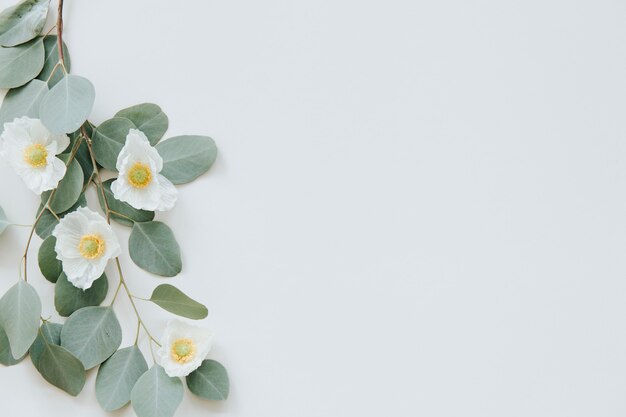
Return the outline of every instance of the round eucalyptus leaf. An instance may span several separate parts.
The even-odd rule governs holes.
[[[38,361],[37,369],[46,381],[73,396],[78,395],[84,386],[86,378],[86,372],[81,362],[70,352],[61,346],[50,343],[45,343]]]
[[[58,220],[54,216],[47,208],[44,212],[41,217],[41,218],[35,227],[35,232],[40,238],[45,239],[51,235],[52,231],[56,226],[58,224]],[[81,194],[78,199],[76,203],[69,209],[61,213],[57,213],[58,218],[63,218],[67,214],[74,211],[79,207],[87,207],[87,202],[84,194]],[[42,205],[40,205],[37,214],[43,209]]]
[[[59,61],[58,46],[58,42],[57,35],[48,35],[44,37],[45,59],[43,68],[37,79],[45,81],[50,77],[48,84],[50,88],[59,82],[64,76],[63,70],[59,67],[56,68],[54,75],[51,76],[53,70]],[[71,66],[71,62],[69,52],[64,41],[63,43],[64,64],[67,72],[70,72]]]
[[[144,357],[140,350],[136,345],[119,350],[99,367],[96,382],[96,397],[103,410],[109,412],[117,410],[123,407],[130,401],[131,395],[131,391],[139,378],[148,370],[148,366]]]
[[[27,352],[37,335],[41,313],[42,306],[38,295],[34,288],[25,281],[21,280],[18,283],[11,287],[8,291],[0,300],[0,325],[4,330],[8,338],[11,349],[11,353],[14,358],[20,358]]]
[[[17,359],[13,358],[11,353],[9,341],[4,329],[0,327],[0,364],[7,366],[11,366],[16,364],[20,362],[24,357]]]
[[[189,297],[177,288],[169,284],[161,284],[154,289],[150,299],[154,303],[166,310],[174,314],[191,319],[202,319],[208,316],[208,311],[205,306],[194,300]]]
[[[147,271],[165,277],[171,277],[177,275],[182,269],[182,264],[179,246],[172,231],[165,223],[155,221],[141,223],[137,222],[134,224],[129,238],[129,253],[131,258],[138,266]]]
[[[121,344],[122,338],[121,328],[112,307],[85,307],[73,313],[64,324],[61,335],[61,345],[77,357],[87,370],[103,362],[115,352]]]
[[[54,85],[44,97],[40,105],[40,118],[43,124],[54,134],[69,133],[77,130],[87,119],[91,112],[95,98],[95,91],[93,86],[90,81],[85,78],[75,75],[65,75],[56,85]]]
[[[18,88],[9,90],[4,99],[0,108],[0,134],[4,129],[4,123],[11,122],[16,118],[24,116],[35,118],[39,118],[39,107],[41,100],[48,90],[48,85],[44,82],[36,79],[23,86]]]
[[[73,159],[67,167],[67,170],[65,175],[58,184],[56,191],[49,204],[50,209],[56,213],[67,211],[77,202],[81,194],[84,183],[84,178],[82,168],[76,159]],[[41,201],[43,205],[47,202],[52,190],[41,193]],[[70,154],[62,154],[57,157],[67,163]]]
[[[7,217],[2,207],[0,207],[0,235],[2,234],[11,223],[9,222]]]
[[[42,352],[43,352],[46,343],[60,345],[60,336],[62,325],[58,323],[44,322],[41,326],[37,336],[30,348],[29,353],[33,364],[37,369],[39,366],[39,360]]]
[[[157,144],[156,148],[158,152],[163,159],[163,170],[160,172],[174,184],[182,184],[187,183],[195,179],[207,171],[213,164],[217,155],[217,149],[215,143],[210,137],[204,136],[199,136],[185,135],[171,138]]]
[[[93,136],[93,146],[95,154],[95,158],[98,163],[104,167],[112,171],[117,171],[116,166],[118,156],[125,143],[129,130],[137,127],[128,119],[119,117],[115,117],[100,124],[95,130]]]
[[[0,13],[0,45],[7,47],[12,47],[28,41],[36,37],[42,30],[45,24],[50,0],[24,0],[19,3],[6,9]]]
[[[151,103],[143,103],[119,111],[114,116],[126,118],[133,122],[137,129],[141,130],[147,137],[151,145],[155,145],[161,139],[168,128],[168,118],[158,105]]]
[[[56,238],[50,234],[42,243],[39,249],[38,256],[38,264],[42,274],[49,282],[54,283],[56,282],[63,271],[61,261],[57,259],[57,255],[55,250]]]
[[[210,400],[227,400],[229,393],[229,378],[226,369],[219,362],[212,360],[204,360],[201,366],[186,377],[187,385],[191,392],[203,398]]]
[[[55,294],[54,301],[55,307],[60,316],[67,317],[79,309],[90,306],[97,306],[101,304],[106,297],[108,290],[108,280],[105,273],[94,281],[89,289],[83,290],[74,286],[68,279],[65,273],[61,273],[59,276],[55,286]]]
[[[115,199],[113,192],[111,190],[111,183],[116,179],[110,179],[104,182],[103,181],[104,193],[110,210],[120,213],[122,216],[112,214],[110,218],[126,226],[132,226],[134,222],[144,222],[151,221],[154,217],[154,213],[155,212],[137,209],[124,202]],[[100,205],[103,211],[105,211],[105,206],[102,199],[102,195],[99,191],[98,194]]]
[[[151,369],[143,374],[136,383],[131,392],[131,402],[135,412],[138,417],[172,417],[183,399],[184,389],[180,379],[169,377],[161,366],[155,364]]]
[[[10,48],[0,47],[0,88],[12,88],[22,86],[37,76],[43,67],[44,61],[44,47],[42,37],[38,37],[20,46]]]

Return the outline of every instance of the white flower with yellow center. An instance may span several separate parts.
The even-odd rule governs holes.
[[[66,170],[66,164],[56,156],[68,147],[70,141],[66,134],[52,135],[39,119],[34,119],[27,117],[21,117],[4,124],[4,130],[0,138],[0,153],[8,162],[22,179],[29,189],[38,194],[56,188],[60,180],[64,177]]]
[[[116,257],[120,254],[120,246],[116,236],[110,226],[102,216],[85,207],[79,207],[78,209],[62,218],[52,233],[56,239],[55,250],[58,258],[62,263],[62,268],[68,279],[74,286],[84,290],[90,288],[93,282],[102,275],[109,259]]]
[[[171,377],[181,377],[186,376],[198,368],[209,353],[211,347],[212,333],[205,329],[188,324],[179,320],[171,320],[166,327],[162,345],[157,352],[156,357],[157,363],[164,368],[165,372]]]
[[[175,187],[169,180],[159,173],[163,167],[163,160],[155,148],[151,146],[145,134],[139,130],[130,129],[123,147],[118,156],[116,167],[119,172],[119,176],[111,185],[111,189],[116,199],[126,202],[135,208],[153,211],[155,210],[162,211],[170,210],[174,205],[177,199],[177,191]]]

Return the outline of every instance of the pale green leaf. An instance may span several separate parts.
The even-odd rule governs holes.
[[[132,226],[134,222],[144,222],[151,221],[154,217],[154,213],[155,212],[137,209],[129,205],[128,203],[117,200],[111,190],[111,183],[116,179],[109,179],[103,183],[104,191],[110,210],[111,210],[122,215],[111,214],[111,219],[112,219],[126,226]],[[102,198],[102,194],[98,193],[100,205],[103,211],[106,209]]]
[[[24,357],[19,358],[21,359],[16,359],[12,356],[9,342],[8,338],[3,328],[0,326],[0,364],[7,366],[11,366],[16,364],[20,362]]]
[[[44,239],[51,235],[52,231],[58,223],[58,221],[54,215],[46,208],[44,212],[41,217],[41,218],[35,227],[35,232],[40,238]],[[71,208],[66,211],[61,213],[57,213],[58,218],[63,218],[65,215],[74,211],[79,207],[83,207],[87,206],[87,202],[84,194],[81,194],[75,204]],[[37,214],[44,208],[40,205]]]
[[[187,183],[195,179],[208,170],[213,164],[217,155],[217,149],[215,143],[210,137],[204,136],[198,136],[186,135],[171,138],[157,144],[156,148],[158,152],[163,159],[163,169],[160,173],[167,178],[174,184],[182,184]]]
[[[141,376],[133,388],[131,394],[131,402],[137,417],[172,417],[183,399],[184,389],[180,379],[169,377],[165,372],[163,368],[158,365],[154,365],[150,370]]]
[[[60,336],[62,328],[62,324],[50,322],[44,322],[41,326],[36,338],[29,350],[30,357],[33,364],[38,369],[40,356],[44,349],[46,343],[60,345]]]
[[[62,78],[43,98],[40,105],[40,118],[44,125],[54,134],[68,133],[76,131],[87,119],[91,112],[95,98],[95,91],[93,86],[90,81],[85,78],[75,75],[70,74]]]
[[[229,392],[229,378],[226,369],[219,362],[212,360],[204,360],[201,366],[186,377],[187,385],[191,392],[203,398],[210,400],[224,400],[228,398]]]
[[[64,212],[71,208],[78,200],[81,194],[84,182],[84,178],[82,168],[75,158],[69,164],[65,175],[58,184],[56,191],[49,204],[50,209],[55,213]],[[41,193],[41,201],[43,205],[47,202],[52,190]],[[57,156],[66,163],[69,158],[70,154],[62,154]]]
[[[45,81],[50,77],[48,84],[50,88],[59,82],[63,78],[64,74],[61,66],[57,67],[53,75],[51,76],[53,70],[59,61],[58,46],[58,42],[57,35],[49,35],[44,37],[45,59],[43,68],[37,79]],[[67,72],[70,72],[71,66],[71,62],[69,52],[65,43],[63,43],[64,63]]]
[[[39,74],[44,64],[44,51],[43,38],[38,37],[28,42],[16,47],[0,47],[0,88],[12,88],[21,86],[33,79]]]
[[[95,129],[93,137],[93,145],[96,161],[105,168],[113,171],[117,171],[116,166],[117,158],[121,150],[125,143],[129,130],[136,128],[132,121],[125,118],[115,117],[102,123]]]
[[[168,128],[168,117],[166,116],[158,105],[151,103],[143,103],[121,110],[115,114],[115,117],[122,117],[128,119],[133,122],[137,129],[141,130],[147,137],[150,143],[154,146],[161,139]]]
[[[55,292],[54,301],[55,307],[60,316],[67,317],[79,309],[90,306],[99,306],[106,297],[108,290],[108,280],[105,273],[93,282],[91,287],[85,290],[75,287],[68,279],[65,273],[61,273],[59,276],[55,286]]]
[[[191,319],[202,319],[208,316],[208,311],[205,306],[194,300],[189,297],[177,288],[169,284],[161,284],[154,289],[150,300],[164,309],[174,314]]]
[[[136,345],[119,350],[99,367],[96,382],[96,397],[103,410],[110,412],[120,409],[130,401],[131,395],[131,391],[138,379],[148,370],[148,366],[144,357],[140,350]]]
[[[27,352],[30,346],[37,336],[42,307],[38,294],[32,286],[21,279],[18,283],[11,287],[8,291],[0,300],[0,325],[5,331],[10,343],[12,356],[15,358],[20,358]]]
[[[57,255],[55,250],[56,238],[53,236],[48,236],[42,243],[39,249],[38,256],[38,264],[43,276],[51,283],[55,283],[61,274],[62,272],[62,265],[61,261],[57,259]]]
[[[24,0],[4,10],[0,14],[0,45],[8,47],[12,47],[26,42],[36,37],[42,30],[45,24],[49,6],[49,0]]]
[[[136,222],[133,226],[129,239],[129,251],[131,259],[140,267],[149,272],[166,277],[171,277],[177,275],[182,269],[182,264],[179,246],[171,230],[165,223],[155,221],[141,223]]]
[[[9,90],[4,99],[0,108],[0,134],[4,129],[4,123],[11,122],[15,119],[24,116],[32,118],[39,118],[39,106],[43,96],[48,92],[48,87],[46,83],[36,79],[23,86],[18,88]]]

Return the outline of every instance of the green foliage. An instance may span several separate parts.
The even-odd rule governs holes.
[[[96,382],[96,396],[99,403],[104,410],[109,412],[117,410],[126,405],[131,400],[131,391],[140,377],[148,370],[148,366],[144,357],[140,350],[136,345],[119,350],[99,367]]]
[[[49,35],[44,37],[45,59],[43,68],[41,72],[37,77],[40,80],[46,81],[50,77],[48,84],[50,88],[51,88],[63,78],[64,74],[60,66],[56,68],[54,75],[51,76],[52,72],[59,61],[58,48],[58,40],[56,35]],[[63,44],[64,64],[67,71],[69,72],[71,68],[71,62],[69,52],[64,42]]]
[[[182,264],[179,246],[172,231],[166,224],[156,221],[139,223],[137,221],[133,226],[129,239],[129,253],[131,258],[138,266],[147,271],[165,277],[171,277],[177,275],[182,269]]]
[[[202,136],[185,135],[171,138],[164,141],[156,145],[156,148],[163,160],[163,170],[160,172],[174,184],[182,184],[187,183],[195,179],[207,171],[213,164],[217,155],[217,149],[215,143],[210,137]]]
[[[226,369],[219,362],[212,360],[204,360],[199,368],[186,377],[187,386],[191,392],[199,396],[208,400],[227,400],[229,393],[229,378]]]
[[[48,91],[48,87],[45,82],[38,80],[32,80],[27,84],[18,88],[9,90],[4,99],[0,108],[0,134],[4,129],[4,123],[11,122],[16,118],[26,116],[33,118],[39,118],[39,106],[42,98]]]
[[[104,192],[105,196],[110,209],[111,210],[121,214],[122,216],[115,214],[110,215],[112,219],[126,226],[132,226],[134,222],[144,222],[151,221],[154,217],[154,213],[155,212],[137,209],[124,202],[116,200],[111,190],[111,183],[116,179],[111,179],[103,182]],[[100,205],[103,211],[105,211],[105,206],[102,198],[102,194],[98,193]]]
[[[58,184],[56,191],[49,204],[49,208],[55,213],[67,211],[77,202],[81,194],[84,182],[83,170],[77,160],[73,159],[69,164],[65,175]],[[41,201],[44,205],[48,200],[52,190],[41,193]],[[62,154],[57,157],[67,163],[70,155],[66,154]]]
[[[112,307],[85,307],[73,313],[66,321],[61,334],[61,345],[77,357],[82,363],[86,369],[90,369],[103,362],[115,352],[121,344],[122,338],[121,328]]]
[[[12,88],[21,86],[33,79],[39,74],[44,64],[44,49],[43,40],[40,36],[28,42],[16,47],[8,48],[0,47],[0,88]]]
[[[169,284],[161,284],[154,289],[150,300],[164,309],[174,314],[192,319],[202,319],[208,316],[208,311],[206,307],[198,302],[192,299],[175,287]]]
[[[89,289],[83,290],[74,286],[68,279],[64,272],[59,275],[55,288],[55,292],[54,301],[55,307],[60,316],[67,317],[79,309],[90,306],[97,306],[101,304],[106,297],[109,288],[108,281],[105,273],[94,281]]]
[[[98,126],[94,132],[93,141],[93,145],[96,161],[105,168],[117,172],[116,166],[117,158],[126,141],[126,137],[130,129],[136,128],[133,122],[128,119],[119,117],[115,117],[104,122]]]
[[[38,369],[40,356],[44,349],[46,343],[60,345],[60,337],[62,326],[62,324],[45,321],[41,326],[35,340],[29,350],[30,357],[33,364]]]
[[[38,265],[43,276],[51,283],[56,283],[62,272],[62,265],[61,261],[57,259],[55,250],[56,238],[50,234],[42,243],[39,249],[38,256]]]
[[[9,341],[4,329],[0,326],[0,364],[7,366],[11,366],[16,364],[20,362],[24,357],[17,359],[13,358],[11,353]]]
[[[72,75],[66,75],[53,87],[49,91],[42,100],[40,106],[40,118],[43,124],[54,134],[69,133],[76,131],[87,119],[91,112],[95,98],[95,90],[90,81],[83,77]]]
[[[158,105],[150,103],[144,103],[121,110],[115,114],[115,117],[121,117],[129,120],[140,130],[146,135],[150,143],[154,146],[161,139],[168,128],[168,118]]]
[[[160,365],[154,365],[150,370],[141,376],[133,388],[131,394],[131,402],[135,412],[138,417],[172,417],[183,399],[184,389],[180,379],[169,377]]]
[[[58,221],[54,215],[46,208],[41,218],[35,227],[35,232],[40,238],[44,239],[51,235],[52,231],[58,223]],[[64,212],[55,214],[60,218],[63,218],[65,215],[74,211],[79,207],[83,207],[87,206],[87,201],[84,195],[85,194],[81,194],[78,199],[76,203],[68,210]],[[44,208],[41,204],[37,213],[38,213]]]
[[[7,47],[15,46],[26,42],[36,37],[42,30],[45,24],[50,0],[24,0],[19,3],[6,9],[0,13],[0,45]]]
[[[11,349],[11,353],[14,358],[20,358],[25,354],[36,337],[42,308],[38,294],[32,286],[23,280],[19,280],[18,283],[11,287],[5,295],[0,300],[0,325],[4,330],[8,338]]]

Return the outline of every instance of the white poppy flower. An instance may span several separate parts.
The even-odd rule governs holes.
[[[119,176],[111,185],[111,189],[116,199],[126,202],[137,209],[165,211],[173,207],[177,199],[177,190],[169,180],[159,173],[163,167],[163,160],[155,148],[151,146],[144,133],[136,129],[130,129],[116,163],[116,167],[119,172]]]
[[[0,138],[0,153],[8,162],[22,179],[29,189],[38,194],[56,188],[59,182],[64,176],[66,172],[66,164],[56,156],[68,147],[70,140],[66,134],[52,135],[39,119],[34,119],[27,117],[21,117],[4,124],[4,130]]]
[[[109,259],[116,257],[121,252],[118,240],[111,227],[102,216],[86,207],[79,207],[77,210],[64,216],[52,232],[56,239],[55,250],[58,258],[62,263],[62,268],[68,279],[74,286],[84,290],[90,288],[93,282],[102,275]]]
[[[205,329],[188,324],[179,320],[174,319],[169,322],[165,330],[162,345],[156,353],[156,360],[159,365],[163,367],[166,373],[171,377],[181,377],[186,376],[198,368],[202,363],[208,354],[211,348],[212,333]]]

